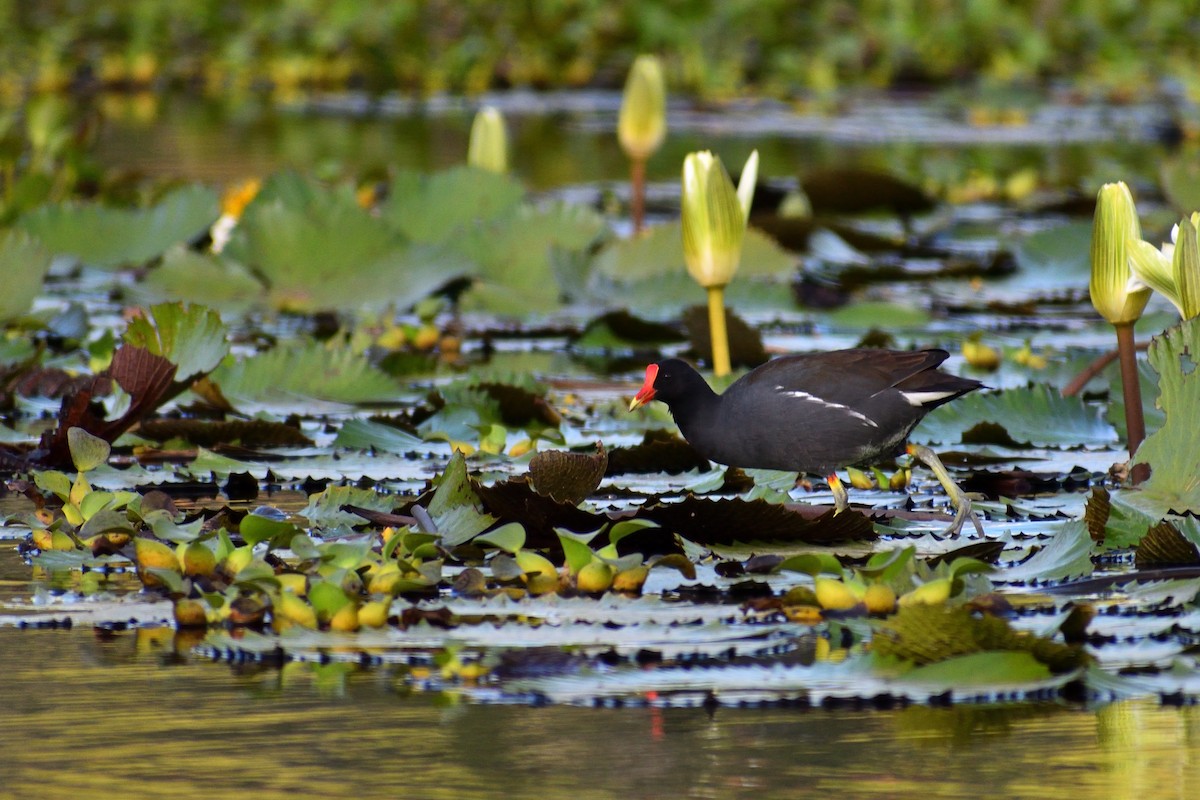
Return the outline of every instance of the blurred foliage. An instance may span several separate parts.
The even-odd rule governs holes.
[[[1172,74],[1189,83],[1200,49],[1192,21],[1200,10],[1197,0],[1142,4],[1121,0],[979,0],[968,5],[950,0],[863,1],[823,0],[800,4],[783,0],[680,0],[668,3],[641,3],[630,0],[561,0],[504,4],[478,0],[296,0],[287,4],[252,0],[236,4],[205,0],[182,4],[129,0],[101,3],[0,1],[0,95],[27,83],[37,91],[82,84],[140,86],[168,82],[224,89],[265,83],[280,88],[353,85],[376,89],[478,92],[492,87],[619,86],[632,59],[641,52],[661,52],[671,86],[716,97],[751,88],[773,95],[829,91],[847,85],[887,85],[899,82],[949,82],[971,75],[997,85],[1069,77],[1116,94],[1133,95],[1151,77]]]

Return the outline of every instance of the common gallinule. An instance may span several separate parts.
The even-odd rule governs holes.
[[[656,399],[666,403],[683,436],[703,457],[729,466],[777,469],[826,476],[840,511],[849,506],[846,491],[834,471],[840,467],[870,464],[879,459],[905,453],[908,434],[930,410],[982,386],[980,382],[941,372],[938,366],[949,356],[945,350],[899,351],[875,349],[850,349],[823,353],[786,356],[769,361],[740,378],[719,396],[692,366],[676,358],[648,365],[643,385],[631,402],[630,410]],[[949,530],[957,532],[968,517],[974,520],[969,502],[930,449],[910,444],[906,451],[926,463],[940,480],[958,511]]]

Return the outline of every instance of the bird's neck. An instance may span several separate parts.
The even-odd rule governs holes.
[[[709,431],[717,429],[719,423],[717,419],[720,405],[720,396],[714,392],[706,382],[700,381],[685,397],[671,405],[672,416],[686,439],[694,445],[705,440]]]

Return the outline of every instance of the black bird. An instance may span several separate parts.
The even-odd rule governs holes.
[[[949,356],[945,350],[899,351],[875,349],[853,349],[777,358],[751,371],[718,396],[692,366],[676,358],[647,366],[645,382],[630,404],[630,410],[656,399],[666,403],[684,437],[703,457],[729,466],[778,469],[826,476],[840,511],[848,505],[846,492],[834,471],[842,467],[864,465],[907,452],[924,461],[941,481],[958,511],[950,530],[957,532],[969,516],[978,528],[967,498],[953,482],[934,453],[923,446],[906,445],[908,434],[930,410],[981,387],[981,382],[941,372],[938,366]]]

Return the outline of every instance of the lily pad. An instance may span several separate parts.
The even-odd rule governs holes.
[[[320,343],[311,342],[296,346],[278,346],[266,352],[223,365],[212,373],[212,380],[219,384],[224,395],[234,401],[268,402],[298,396],[336,402],[362,403],[394,400],[400,388],[390,376],[371,366],[365,357],[345,347],[328,347]]]
[[[21,218],[21,227],[40,240],[51,253],[71,256],[90,266],[106,268],[143,264],[167,251],[172,246],[191,241],[207,231],[219,215],[218,198],[210,188],[192,184],[172,191],[153,206],[143,209],[116,209],[97,204],[68,204],[44,206]]]
[[[1078,397],[1065,398],[1045,383],[1032,386],[987,393],[971,394],[936,409],[920,423],[912,435],[913,440],[935,444],[956,444],[963,441],[963,435],[981,423],[993,423],[1000,426],[1015,443],[1032,446],[1085,447],[1111,446],[1118,441],[1115,429],[1102,418],[1102,409],[1087,404]]]
[[[42,289],[42,283],[51,262],[51,255],[38,241],[25,232],[17,229],[0,231],[0,274],[5,280],[5,290],[0,297],[0,321],[5,321],[26,313]]]
[[[1192,319],[1182,323],[1151,341],[1148,359],[1159,375],[1160,395],[1158,405],[1165,413],[1166,419],[1161,429],[1147,438],[1138,449],[1133,463],[1151,465],[1151,476],[1142,486],[1146,499],[1157,503],[1165,511],[1200,513],[1200,426],[1196,425],[1195,412],[1200,406],[1200,373],[1196,370],[1200,359],[1200,319]]]

